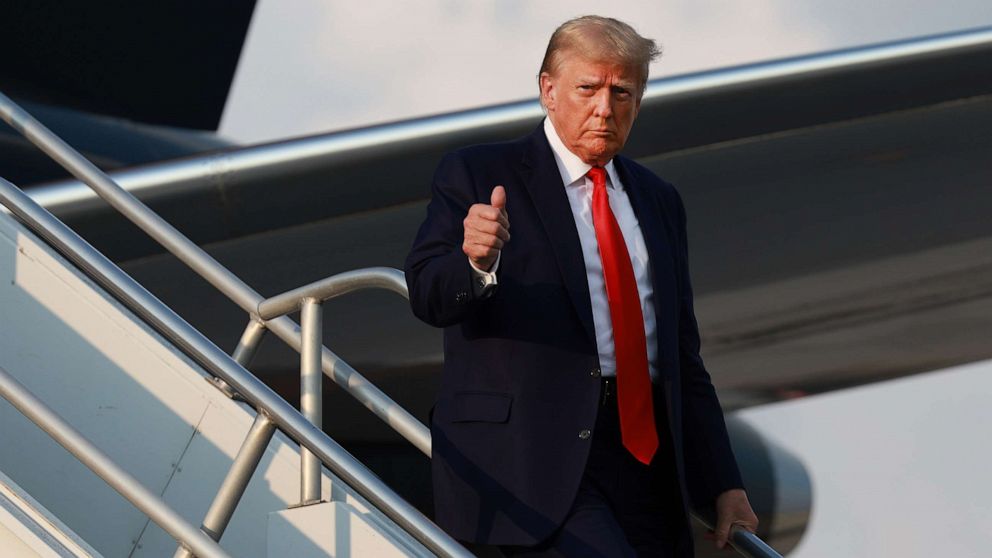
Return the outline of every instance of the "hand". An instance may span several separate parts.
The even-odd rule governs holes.
[[[506,194],[503,186],[499,185],[492,190],[490,204],[475,204],[470,207],[468,214],[463,222],[464,232],[463,251],[477,268],[487,272],[491,269],[505,243],[510,240],[508,218],[505,207],[506,201]]]
[[[717,548],[723,549],[727,544],[732,526],[737,525],[753,533],[757,528],[758,520],[750,505],[745,491],[741,489],[731,489],[720,494],[716,501],[717,523],[713,537],[715,539]]]

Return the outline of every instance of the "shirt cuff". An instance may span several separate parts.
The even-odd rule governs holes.
[[[473,293],[476,297],[485,297],[492,293],[498,283],[496,273],[499,267],[501,256],[501,251],[497,256],[497,258],[493,265],[491,270],[487,271],[479,269],[470,259],[469,261],[472,271],[473,279],[472,283]]]

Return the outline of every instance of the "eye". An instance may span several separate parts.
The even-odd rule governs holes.
[[[617,98],[622,99],[627,99],[631,97],[631,91],[627,88],[618,86],[614,86],[612,89],[613,93]]]

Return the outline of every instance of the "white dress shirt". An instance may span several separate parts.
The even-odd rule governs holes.
[[[589,290],[597,347],[602,375],[608,377],[616,376],[616,364],[611,316],[606,293],[603,272],[591,210],[593,182],[586,174],[592,167],[566,148],[549,119],[544,119],[544,131],[554,153],[555,159],[572,212],[581,245]],[[611,160],[605,165],[609,203],[623,235],[632,266],[638,290],[644,322],[649,370],[653,380],[657,382],[657,334],[649,260],[647,250],[640,227],[624,187]],[[491,271],[486,272],[472,266],[477,277],[476,286],[495,284],[499,262],[498,258]]]

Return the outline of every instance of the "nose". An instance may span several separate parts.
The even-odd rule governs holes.
[[[594,111],[595,116],[604,119],[610,118],[612,115],[612,106],[613,98],[609,88],[602,88],[597,93],[594,99],[595,104]]]

